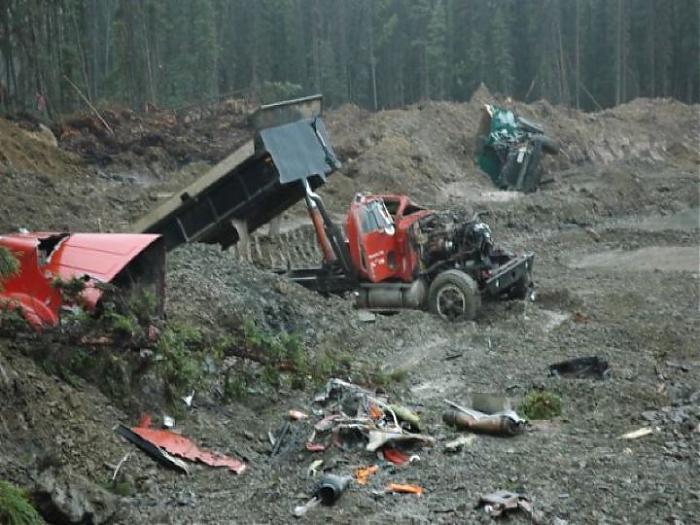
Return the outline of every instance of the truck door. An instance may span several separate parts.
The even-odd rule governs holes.
[[[360,246],[363,269],[371,282],[380,282],[394,276],[397,269],[397,256],[395,246],[395,225],[382,200],[371,200],[365,203],[360,214],[361,222]]]

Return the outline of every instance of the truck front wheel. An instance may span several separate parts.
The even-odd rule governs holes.
[[[481,299],[476,282],[468,275],[462,271],[453,269],[443,272],[435,278],[430,287],[428,297],[429,310],[444,319],[450,321],[471,320],[475,318],[480,307]]]

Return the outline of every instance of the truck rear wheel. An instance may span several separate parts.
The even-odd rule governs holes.
[[[481,304],[481,299],[476,282],[468,275],[462,271],[452,269],[439,274],[432,283],[429,290],[428,303],[430,311],[444,319],[450,321],[471,320],[475,318]]]

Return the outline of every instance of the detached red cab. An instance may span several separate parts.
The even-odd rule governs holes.
[[[18,273],[4,280],[0,289],[0,308],[18,308],[27,321],[34,327],[53,326],[58,323],[63,300],[60,291],[53,284],[55,278],[67,281],[75,278],[84,279],[86,286],[80,297],[80,306],[93,311],[97,306],[103,293],[94,284],[109,283],[124,287],[143,282],[153,285],[161,309],[164,292],[164,273],[165,251],[160,235],[147,234],[81,233],[77,234],[33,232],[4,235],[0,235],[0,245],[11,251],[19,261],[20,267]]]

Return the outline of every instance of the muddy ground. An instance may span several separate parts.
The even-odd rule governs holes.
[[[311,461],[322,458],[329,473],[350,474],[358,466],[379,463],[380,469],[367,486],[353,486],[334,507],[313,509],[300,523],[473,523],[493,520],[474,507],[480,495],[499,489],[521,490],[529,495],[546,523],[695,523],[700,505],[700,397],[699,316],[700,228],[698,182],[698,109],[667,100],[641,100],[590,116],[540,103],[516,108],[539,121],[562,141],[563,155],[548,162],[550,183],[532,195],[496,192],[470,161],[481,92],[471,104],[434,103],[372,115],[350,106],[327,114],[331,137],[345,167],[331,178],[322,193],[338,213],[355,190],[407,190],[422,202],[485,210],[498,243],[536,252],[536,301],[486,303],[476,323],[447,324],[424,312],[408,311],[363,322],[348,299],[319,297],[213,247],[189,246],[168,255],[168,317],[212,330],[242,318],[254,318],[266,330],[298,333],[309,352],[336,351],[398,379],[381,385],[391,398],[419,412],[437,445],[417,450],[421,460],[402,467],[389,466],[361,448],[311,453],[301,449],[301,430],[279,456],[271,458],[267,432],[279,430],[290,408],[308,411],[316,388],[271,390],[254,386],[244,401],[223,401],[215,389],[197,394],[192,409],[165,404],[150,389],[147,375],[134,380],[124,398],[107,397],[99,380],[65,380],[26,355],[27,335],[0,337],[0,477],[30,487],[47,467],[88,479],[84,482],[104,487],[118,461],[134,448],[111,431],[116,422],[133,424],[145,408],[157,417],[176,408],[177,428],[206,447],[248,458],[248,470],[239,476],[197,464],[188,477],[161,467],[137,450],[122,466],[121,475],[132,489],[127,497],[101,495],[118,523],[282,523],[294,521],[291,509],[305,501],[316,480],[306,474]],[[70,156],[71,171],[42,166],[4,169],[0,179],[3,205],[2,228],[102,228],[120,230],[181,183],[189,182],[203,167],[193,164],[157,174],[143,162],[113,162],[109,169],[79,160],[79,152],[54,154]],[[459,434],[441,422],[446,398],[468,405],[472,392],[503,392],[516,404],[532,389],[545,389],[562,397],[563,414],[551,421],[533,423],[525,434],[509,438],[479,436],[459,453],[447,454],[443,444]],[[547,366],[562,359],[596,354],[610,362],[611,376],[605,380],[548,377]],[[423,496],[380,494],[388,482],[415,483],[425,488]],[[649,426],[654,433],[634,440],[619,439],[622,433]],[[286,230],[296,229],[300,215],[287,213]],[[509,522],[528,523],[522,513]]]

